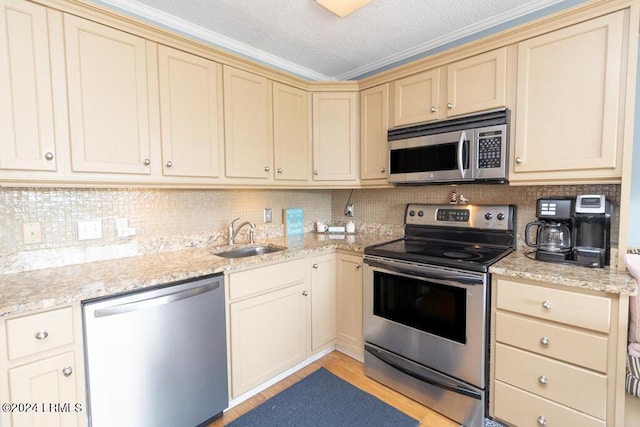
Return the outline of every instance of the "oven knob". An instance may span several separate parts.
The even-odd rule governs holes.
[[[505,217],[504,213],[501,212],[497,214],[497,218],[500,222],[501,221],[505,219]]]
[[[415,216],[415,212],[416,211],[412,210],[410,212],[409,210],[409,214],[411,217]]]
[[[419,217],[423,217],[424,215],[424,213],[421,209],[419,212],[418,210],[418,215]]]
[[[490,212],[486,212],[488,213],[485,213],[484,218],[487,220],[491,220],[493,216],[492,215]]]

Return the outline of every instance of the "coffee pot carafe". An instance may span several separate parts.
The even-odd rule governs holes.
[[[565,253],[571,251],[572,246],[571,237],[571,231],[568,226],[560,222],[548,221],[538,221],[526,224],[525,233],[525,241],[528,246],[535,247],[539,251],[543,251],[555,253]],[[535,242],[531,240],[531,231],[533,227],[537,227],[536,239]]]

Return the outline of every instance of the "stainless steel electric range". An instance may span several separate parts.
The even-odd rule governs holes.
[[[515,250],[515,205],[451,205],[407,204],[405,211],[405,237],[366,248],[364,258],[364,312],[365,374],[468,427],[482,426],[487,409],[490,284],[489,266]]]

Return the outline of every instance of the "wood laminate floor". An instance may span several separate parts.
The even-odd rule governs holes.
[[[256,407],[271,397],[282,391],[321,367],[325,368],[337,376],[414,418],[420,420],[420,427],[459,427],[459,424],[408,398],[365,376],[363,364],[348,356],[337,351],[333,352],[314,362],[244,402],[225,412],[223,417],[208,425],[208,427],[220,427],[227,424]]]

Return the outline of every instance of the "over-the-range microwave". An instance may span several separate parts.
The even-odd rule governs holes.
[[[508,169],[506,165],[508,154],[509,110],[505,108],[441,121],[390,129],[388,133],[389,155],[388,182],[396,184],[412,184],[462,182],[487,182],[504,183],[508,181]]]

